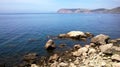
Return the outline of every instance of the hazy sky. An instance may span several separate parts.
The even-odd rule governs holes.
[[[16,12],[54,12],[61,8],[86,8],[90,9],[101,8],[111,8],[115,7],[120,6],[120,0],[0,0],[0,13],[5,12],[10,12],[8,13],[13,12],[13,13]]]

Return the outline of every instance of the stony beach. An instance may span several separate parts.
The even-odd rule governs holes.
[[[50,57],[43,56],[45,57],[40,57],[35,53],[30,53],[26,55],[23,57],[23,61],[18,65],[14,66],[17,67],[120,67],[120,38],[114,39],[110,39],[109,35],[102,34],[96,35],[93,34],[89,32],[75,31],[71,31],[69,32],[64,34],[60,34],[56,37],[59,38],[63,39],[65,38],[70,39],[83,41],[87,41],[89,38],[90,42],[89,44],[84,44],[84,46],[83,46],[80,44],[74,44],[74,46],[69,50],[65,51],[61,53],[55,53],[49,56]],[[55,50],[57,45],[55,43],[53,39],[50,39],[46,42],[45,47],[46,51],[53,51]],[[65,47],[67,45],[62,44],[58,46],[62,47],[61,48],[61,49]]]

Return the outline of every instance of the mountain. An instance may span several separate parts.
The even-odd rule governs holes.
[[[79,9],[61,9],[56,12],[59,13],[89,13],[91,11],[87,9],[83,9],[77,8]]]
[[[115,7],[117,8],[109,9],[102,8],[90,10],[91,9],[83,9],[79,8],[75,9],[60,9],[56,12],[59,13],[120,13],[120,7]]]
[[[116,7],[116,8],[111,9],[110,8],[109,13],[120,13],[120,7]]]

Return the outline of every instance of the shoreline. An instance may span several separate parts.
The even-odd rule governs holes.
[[[112,40],[110,38],[108,35],[101,34],[99,35],[93,36],[93,34],[87,32],[87,34],[83,32],[79,31],[70,31],[72,32],[68,32],[66,36],[66,34],[61,34],[57,36],[60,38],[64,38],[62,39],[66,38],[71,39],[84,40],[89,37],[90,38],[90,42],[89,44],[85,44],[85,46],[81,46],[81,44],[78,44],[74,45],[72,49],[65,51],[61,53],[55,53],[51,55],[49,57],[43,56],[45,57],[40,57],[35,53],[31,53],[24,56],[24,59],[22,63],[17,66],[18,67],[26,67],[24,66],[31,67],[119,67],[120,65],[120,38]],[[45,47],[46,50],[54,51],[54,49],[57,49],[55,44],[53,40],[50,39],[46,44]],[[60,45],[61,47],[61,49],[65,47],[67,45]],[[46,48],[46,45],[48,45],[51,47],[48,49],[47,50],[48,46]],[[87,37],[85,36],[86,34],[87,36]]]

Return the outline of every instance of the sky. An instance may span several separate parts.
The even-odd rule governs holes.
[[[90,9],[103,8],[107,8],[111,9],[109,8],[119,7],[120,5],[120,0],[0,0],[0,13],[42,13],[51,12],[55,12],[59,9],[64,8],[85,8]]]

